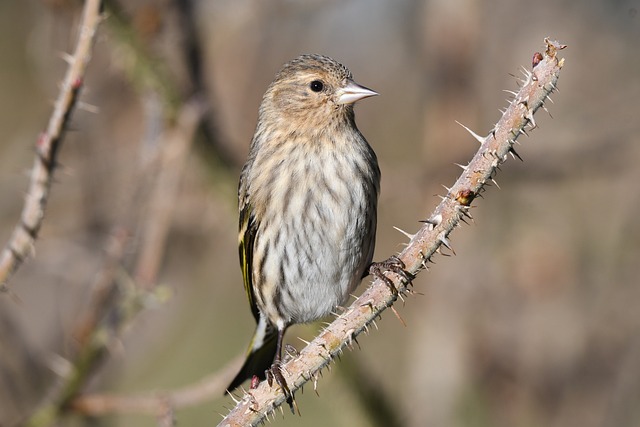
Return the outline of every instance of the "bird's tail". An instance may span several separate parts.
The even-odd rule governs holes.
[[[247,379],[252,378],[254,375],[264,380],[266,376],[265,371],[270,367],[274,360],[276,354],[277,336],[277,330],[267,321],[261,316],[254,335],[249,346],[245,362],[239,372],[227,388],[225,392],[231,392],[240,385]]]

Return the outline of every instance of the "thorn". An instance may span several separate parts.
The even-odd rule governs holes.
[[[480,136],[468,128],[468,127],[457,121],[455,122],[458,124],[466,130],[481,144],[483,144],[484,143],[486,138],[484,138]]]
[[[60,52],[59,55],[62,60],[69,65],[70,65],[73,63],[74,59],[73,55],[65,52]]]
[[[544,104],[541,104],[541,106],[546,113],[553,119],[553,117],[549,110],[548,110]]]
[[[372,313],[374,310],[374,306],[371,300],[359,306],[363,307],[368,306]]]
[[[401,233],[411,240],[416,235],[407,232],[399,228],[400,227],[393,226],[393,228]]]
[[[521,156],[517,153],[513,147],[514,146],[511,146],[508,151],[515,160],[516,156],[522,163],[524,161]]]
[[[300,337],[296,337],[306,345],[309,345],[310,343],[311,342],[307,341]]]
[[[496,182],[494,178],[489,178],[496,187],[501,190],[501,189],[497,182]]]
[[[315,374],[313,376],[313,386],[315,394],[319,397],[320,397],[317,389],[318,380],[318,376],[319,375]]]
[[[406,326],[407,328],[407,324],[406,323],[396,310],[394,306],[393,305],[389,307],[395,315],[405,328]]]
[[[431,225],[431,228],[429,229],[432,229],[439,225],[442,221],[442,216],[443,215],[439,214],[434,217],[430,218],[426,220],[420,220],[419,222],[425,223]]]
[[[548,94],[544,97],[546,97],[545,101],[548,100],[553,104],[555,103],[550,97]]]
[[[520,70],[521,72],[526,78],[528,80],[532,77],[532,73],[527,69],[523,66],[522,65]]]
[[[429,269],[427,264],[428,260],[422,251],[421,249],[419,252],[419,254],[421,257],[421,267],[428,271]]]
[[[448,257],[452,256],[449,254],[445,254],[447,253],[442,252],[441,247],[438,247],[435,252],[441,255],[442,256]]]
[[[349,345],[350,346],[353,341],[355,330],[356,329],[351,328],[345,332],[345,336],[347,339],[347,345]]]
[[[468,165],[466,166],[456,163],[452,163],[457,166],[458,166],[462,169],[464,170],[462,171],[466,171],[468,167]]]
[[[100,113],[100,109],[99,107],[85,102],[79,101],[77,104],[78,108],[88,112],[96,114]]]
[[[361,350],[361,347],[358,341],[356,336],[352,336],[351,339],[358,347],[359,350]]]
[[[443,245],[453,252],[454,255],[456,255],[456,253],[454,249],[452,248],[450,243],[448,239],[442,234],[438,239]]]
[[[403,305],[404,306],[406,302],[403,296],[402,292],[399,292],[397,296],[401,301],[402,301]]]
[[[517,92],[505,89],[503,89],[503,91],[512,95],[515,97],[517,96]]]
[[[446,189],[446,190],[449,194],[451,190],[452,189],[448,187],[442,184],[441,184],[444,189]]]
[[[525,115],[524,117],[529,121],[532,127],[531,128],[531,129],[535,129],[537,127],[536,123],[534,119],[533,112],[529,109]]]

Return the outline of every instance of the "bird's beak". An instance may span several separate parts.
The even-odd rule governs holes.
[[[348,80],[347,85],[341,88],[337,91],[338,96],[337,101],[338,104],[350,104],[354,103],[359,100],[369,97],[378,95],[378,93],[363,86],[359,85],[352,80]]]

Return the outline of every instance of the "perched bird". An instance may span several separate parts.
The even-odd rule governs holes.
[[[369,270],[374,252],[380,173],[375,153],[355,125],[353,103],[378,93],[355,83],[349,69],[329,57],[318,55],[302,55],[284,65],[264,94],[255,131],[247,161],[241,172],[238,194],[239,202],[239,252],[245,288],[257,326],[245,363],[227,390],[233,390],[247,378],[272,376],[290,400],[289,390],[279,368],[282,358],[282,343],[286,329],[293,324],[311,322],[328,315],[338,306],[344,303]]]

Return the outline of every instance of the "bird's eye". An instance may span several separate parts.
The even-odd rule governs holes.
[[[323,82],[319,80],[315,80],[311,82],[310,85],[311,90],[315,92],[319,92],[323,90],[324,86]]]

